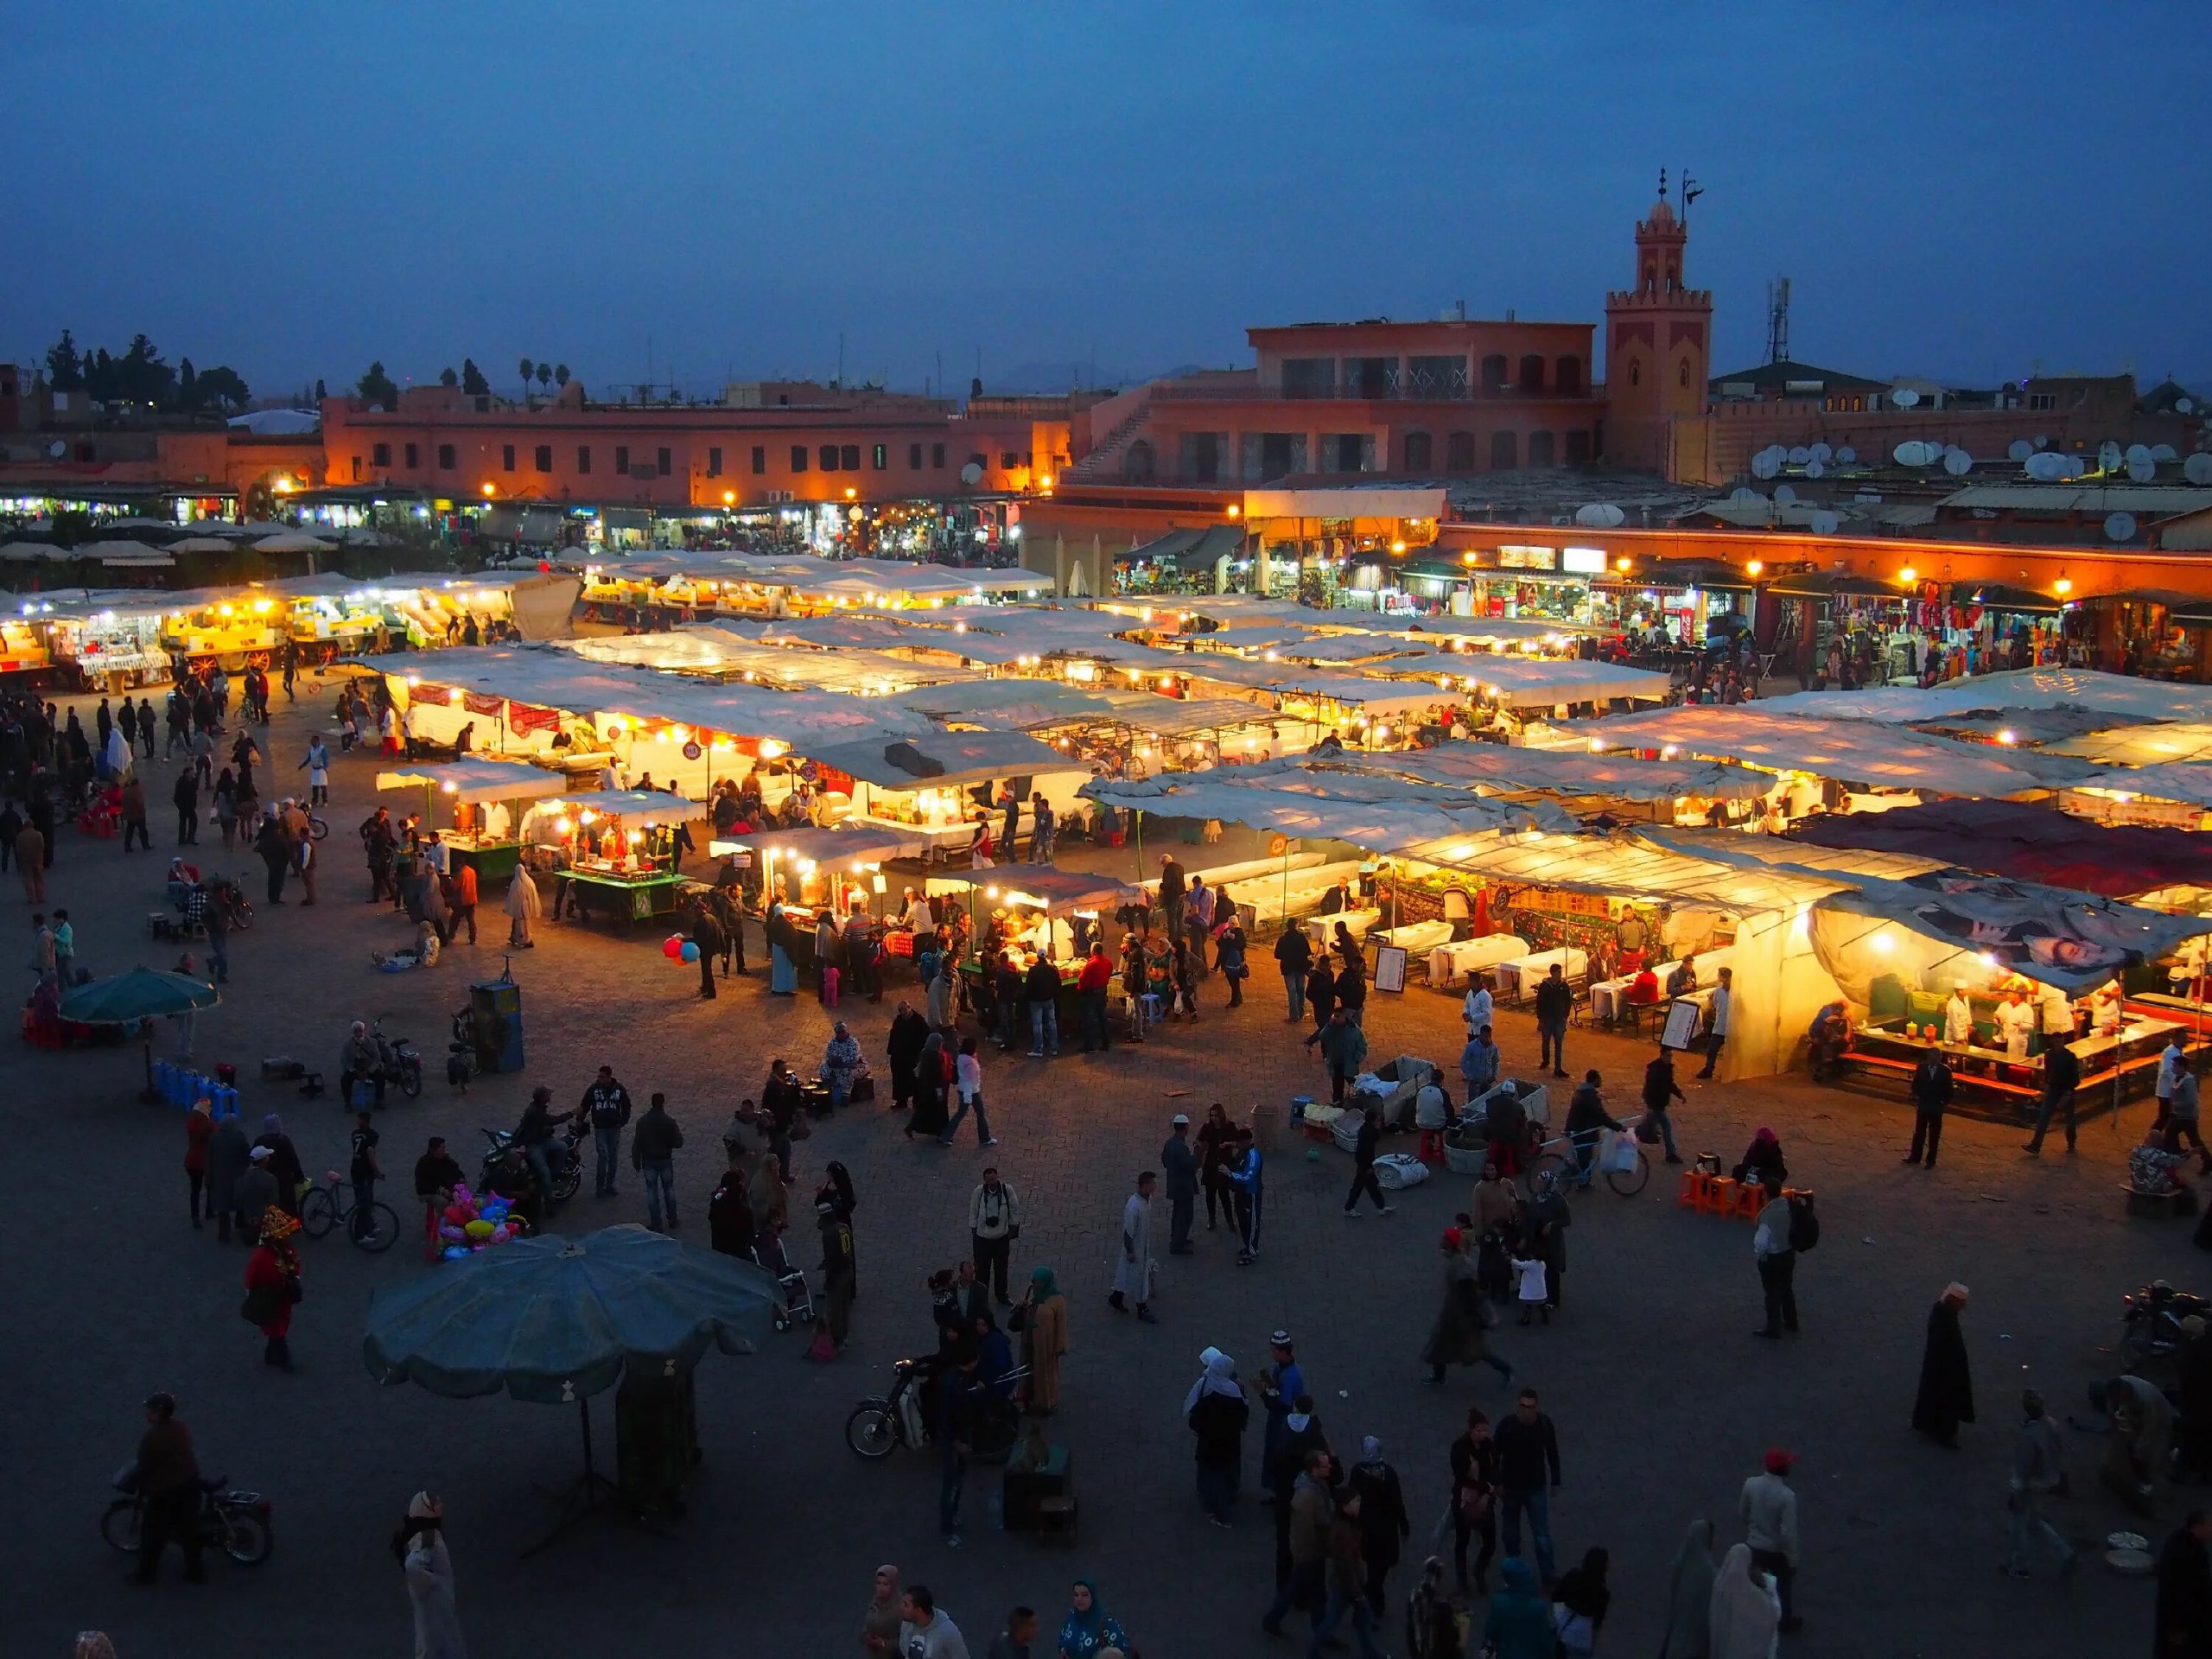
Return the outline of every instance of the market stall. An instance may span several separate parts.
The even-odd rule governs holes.
[[[1017,866],[1002,869],[931,874],[926,882],[929,896],[953,895],[968,906],[974,950],[958,967],[972,999],[985,995],[986,954],[995,944],[1011,955],[1017,969],[1026,973],[1041,954],[1053,963],[1062,982],[1058,1016],[1063,1044],[1071,1044],[1081,1026],[1077,979],[1093,939],[1110,937],[1106,931],[1116,912],[1140,897],[1138,888],[1108,876],[1039,866]]]
[[[750,907],[759,909],[778,901],[805,940],[810,958],[811,931],[825,912],[841,927],[855,914],[868,916],[882,911],[887,886],[882,873],[883,863],[911,855],[906,840],[849,823],[836,827],[736,831],[709,842],[709,851],[715,859],[734,861]]]
[[[378,791],[419,787],[423,794],[423,830],[425,835],[437,828],[453,865],[474,868],[480,884],[512,875],[521,861],[523,842],[512,802],[542,800],[557,781],[539,767],[512,761],[473,759],[445,763],[411,764],[378,773]],[[437,826],[435,807],[440,798],[449,803],[450,825]]]
[[[520,830],[524,868],[550,874],[556,886],[551,916],[607,914],[627,922],[667,914],[674,911],[684,878],[677,871],[675,829],[701,815],[697,804],[660,791],[602,791],[540,799],[524,814]]]
[[[1079,808],[1078,792],[1091,775],[1056,749],[1023,734],[1000,732],[940,732],[895,741],[872,741],[806,746],[806,759],[849,779],[851,820],[859,827],[919,842],[923,858],[932,861],[966,852],[988,822],[993,836],[1001,835],[1008,799],[1015,808],[1018,834],[1028,835],[1034,828],[1033,796],[1041,793],[1062,818]]]

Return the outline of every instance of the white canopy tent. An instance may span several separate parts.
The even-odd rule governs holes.
[[[2044,746],[2045,753],[2078,757],[2112,766],[2143,766],[2190,761],[2212,761],[2212,721],[2182,721],[2171,723],[2139,725],[2088,734]]]
[[[1932,688],[1891,687],[1855,691],[1802,692],[1760,701],[1760,709],[1772,713],[1906,723],[1981,710],[2070,706],[2151,720],[2212,721],[2212,688],[2080,670],[2036,668],[2005,671],[1950,682]]]
[[[1600,797],[1639,801],[1662,801],[1694,797],[1709,799],[1750,799],[1765,796],[1777,786],[1774,775],[1728,763],[1650,760],[1579,751],[1551,751],[1486,743],[1457,743],[1432,749],[1398,753],[1345,753],[1330,758],[1326,765],[1404,776],[1435,783],[1473,786],[1500,793],[1541,792],[1567,797]]]

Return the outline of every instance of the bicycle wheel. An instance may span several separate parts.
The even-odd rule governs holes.
[[[391,1206],[379,1200],[371,1205],[365,1224],[357,1210],[349,1219],[349,1235],[357,1248],[367,1253],[381,1253],[395,1243],[399,1233],[399,1219]]]
[[[310,836],[313,840],[321,841],[327,837],[328,832],[328,825],[323,818],[311,813],[308,817]]]
[[[1643,1188],[1649,1178],[1649,1159],[1644,1148],[1640,1144],[1636,1147],[1636,1160],[1631,1167],[1624,1172],[1609,1168],[1605,1173],[1606,1183],[1616,1193],[1624,1198],[1633,1196]]]
[[[862,1403],[849,1417],[844,1433],[849,1449],[864,1459],[876,1460],[887,1457],[899,1443],[897,1430],[887,1402],[872,1401]]]
[[[1564,1192],[1571,1183],[1570,1165],[1559,1153],[1547,1151],[1534,1158],[1521,1174],[1525,1194],[1532,1200],[1548,1192],[1555,1191]]]
[[[124,1497],[114,1501],[103,1515],[100,1525],[102,1538],[111,1548],[126,1553],[135,1553],[140,1548],[143,1513],[142,1505],[133,1498]]]
[[[301,1223],[302,1230],[309,1238],[319,1239],[330,1232],[340,1219],[336,1199],[329,1187],[315,1187],[306,1195],[301,1207]]]

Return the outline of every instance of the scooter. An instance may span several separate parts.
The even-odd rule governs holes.
[[[2176,1291],[2167,1281],[2159,1280],[2123,1298],[2123,1332],[2117,1354],[2128,1372],[2139,1375],[2145,1363],[2154,1359],[2172,1360],[2184,1341],[2180,1327],[2183,1319],[2206,1313],[2206,1299],[2193,1294]]]
[[[549,1203],[572,1199],[580,1189],[582,1176],[581,1134],[572,1122],[562,1127],[547,1146],[547,1158],[552,1178],[552,1191],[546,1196]],[[489,1145],[480,1172],[478,1191],[491,1191],[493,1168],[509,1152],[521,1149],[512,1131],[483,1128],[482,1133]]]
[[[222,1552],[240,1565],[257,1565],[266,1560],[273,1548],[270,1501],[260,1493],[233,1488],[224,1477],[198,1482],[202,1498],[194,1521],[204,1548]],[[118,1494],[101,1516],[100,1529],[103,1540],[118,1551],[134,1554],[140,1549],[145,1500],[137,1484],[136,1463],[124,1466],[111,1479]]]
[[[880,1460],[901,1446],[918,1450],[934,1442],[933,1413],[925,1397],[951,1368],[949,1359],[936,1366],[912,1359],[894,1361],[893,1385],[888,1395],[865,1398],[849,1416],[845,1430],[846,1443],[855,1453],[868,1460]],[[987,1462],[1007,1457],[1019,1436],[1020,1414],[1013,1401],[1014,1388],[1030,1376],[1027,1368],[1016,1368],[982,1389],[973,1455]]]

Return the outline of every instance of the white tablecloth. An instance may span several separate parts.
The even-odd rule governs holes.
[[[1510,934],[1500,934],[1440,944],[1428,953],[1428,980],[1433,987],[1451,985],[1463,980],[1466,974],[1528,954],[1528,942]]]
[[[1381,918],[1380,910],[1371,908],[1330,914],[1314,914],[1303,918],[1310,939],[1317,949],[1326,950],[1335,940],[1335,925],[1341,921],[1355,941],[1363,939],[1366,934]]]
[[[1439,919],[1404,925],[1394,929],[1376,931],[1370,936],[1379,942],[1401,946],[1414,956],[1420,956],[1436,947],[1449,944],[1452,925]]]
[[[1548,976],[1553,963],[1560,963],[1567,977],[1572,980],[1587,972],[1588,960],[1586,953],[1578,949],[1563,947],[1497,963],[1499,993],[1509,999],[1532,993],[1537,982]]]

